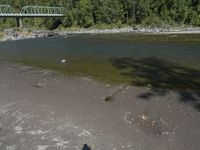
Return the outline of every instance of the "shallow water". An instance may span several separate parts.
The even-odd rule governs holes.
[[[172,88],[175,87],[195,89],[199,87],[200,83],[199,79],[200,77],[200,34],[187,35],[152,35],[130,34],[117,34],[97,35],[84,34],[80,35],[69,35],[65,37],[33,39],[18,41],[9,41],[0,43],[0,59],[20,62],[29,65],[31,65],[58,70],[70,74],[74,74],[89,75],[101,80],[117,83],[124,83],[140,85],[146,85],[166,87]],[[68,60],[64,65],[59,62],[63,59]]]

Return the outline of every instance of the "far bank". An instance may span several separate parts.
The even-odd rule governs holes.
[[[0,41],[16,40],[20,40],[34,38],[44,38],[60,36],[66,36],[69,34],[118,34],[122,33],[139,34],[200,34],[200,27],[176,28],[178,27],[170,28],[163,28],[157,27],[153,28],[149,27],[132,27],[128,26],[130,27],[116,28],[110,28],[106,29],[96,28],[74,28],[61,29],[51,30],[42,29],[22,28],[14,28],[4,29],[1,31],[0,32]]]

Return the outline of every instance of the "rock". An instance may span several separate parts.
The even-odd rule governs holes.
[[[35,87],[39,88],[43,88],[45,85],[39,82],[38,81],[35,85]]]
[[[111,101],[112,99],[112,97],[110,96],[106,97],[104,97],[104,101],[107,102]]]
[[[163,135],[169,135],[169,132],[167,131],[165,132],[160,133]]]
[[[63,64],[67,62],[65,59],[62,59],[61,62]]]
[[[55,37],[57,35],[53,32],[49,32],[48,34],[47,32],[47,37]]]
[[[148,121],[149,117],[145,115],[140,116],[138,117],[141,118],[141,119],[146,121],[147,119]]]
[[[108,84],[104,86],[109,87],[111,86]]]
[[[6,146],[6,150],[16,150],[17,148],[17,146],[16,145],[12,145],[10,146]]]
[[[147,87],[152,87],[152,85],[151,84],[147,84]]]
[[[37,145],[37,150],[46,150],[48,147],[48,145]]]

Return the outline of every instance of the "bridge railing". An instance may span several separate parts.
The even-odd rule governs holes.
[[[65,7],[55,7],[39,6],[26,6],[22,8],[20,12],[22,14],[64,14],[65,9],[63,8]]]

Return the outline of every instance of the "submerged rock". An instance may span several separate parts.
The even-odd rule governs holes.
[[[67,60],[63,59],[61,61],[62,65],[63,64],[67,62]]]

